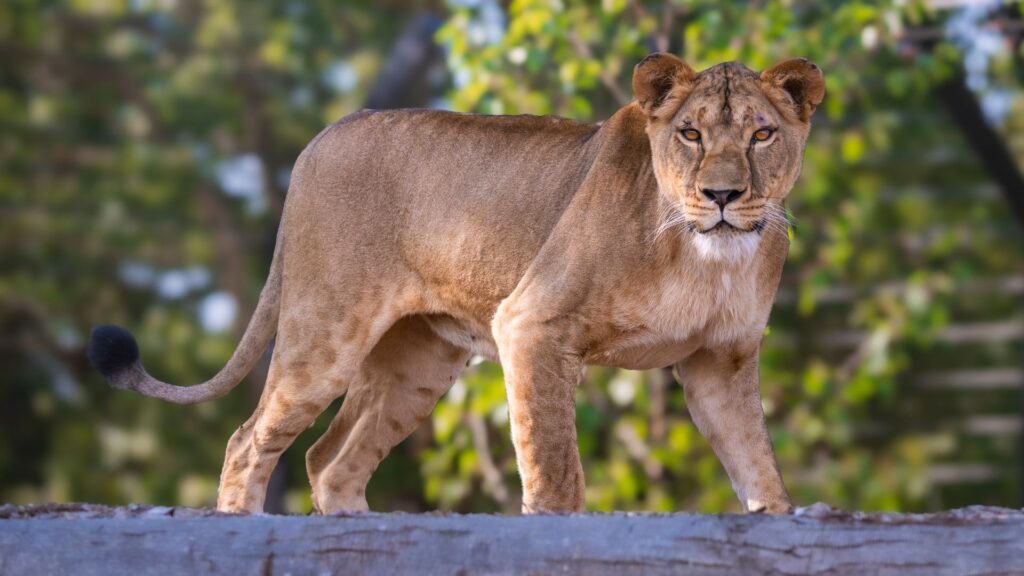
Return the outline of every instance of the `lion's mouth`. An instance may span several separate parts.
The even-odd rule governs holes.
[[[723,219],[713,226],[700,232],[702,234],[725,234],[733,232],[740,232],[740,229]]]
[[[749,229],[743,229],[736,226],[723,219],[711,227],[705,230],[699,231],[700,234],[723,235],[746,233],[752,232],[759,233],[764,229],[764,220],[757,220]]]

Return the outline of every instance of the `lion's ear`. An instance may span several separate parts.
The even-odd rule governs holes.
[[[802,121],[807,122],[817,107],[822,102],[825,92],[825,80],[822,70],[805,58],[796,58],[783,61],[763,71],[759,77],[768,90],[781,90],[791,100],[797,115]]]
[[[648,116],[653,116],[654,112],[666,98],[674,86],[681,84],[689,84],[694,78],[695,74],[692,68],[676,56],[660,52],[648,55],[635,66],[632,81],[633,92],[640,106]]]

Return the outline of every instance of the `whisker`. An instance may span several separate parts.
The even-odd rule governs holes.
[[[679,212],[669,205],[662,212],[663,223],[656,228],[649,236],[648,241],[652,243],[668,230],[687,221],[685,215]]]
[[[669,205],[662,210],[662,223],[648,236],[648,242],[652,244],[664,234],[670,230],[674,230],[680,237],[684,231],[691,231],[695,229],[695,223],[690,220],[686,215]]]

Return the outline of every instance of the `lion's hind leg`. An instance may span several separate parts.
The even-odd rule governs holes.
[[[394,320],[384,316],[376,317],[372,323],[355,317],[342,318],[325,326],[324,320],[330,318],[329,311],[318,308],[296,306],[282,318],[267,380],[258,406],[252,417],[233,434],[227,447],[218,496],[218,510],[262,512],[269,478],[280,456],[303,430],[307,429],[332,401],[345,393],[350,383],[356,381],[364,360]]]
[[[311,386],[310,374],[284,364],[275,352],[263,393],[256,411],[232,436],[228,443],[218,493],[217,510],[232,512],[262,512],[270,476],[280,456],[301,432],[306,429],[341,391],[331,390],[329,386]]]
[[[317,511],[326,514],[342,511],[366,511],[368,507],[365,496],[365,488],[372,474],[391,449],[411,434],[432,411],[437,401],[450,387],[471,353],[438,337],[421,316],[409,316],[400,320],[384,335],[364,362],[359,378],[352,382],[343,404],[327,431],[307,452],[307,469],[313,491],[313,502]]]

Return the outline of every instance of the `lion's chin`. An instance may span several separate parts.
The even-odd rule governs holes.
[[[747,231],[739,229],[723,220],[708,230],[690,235],[698,255],[702,260],[709,261],[735,263],[741,263],[750,259],[756,252],[762,236],[755,230]]]

